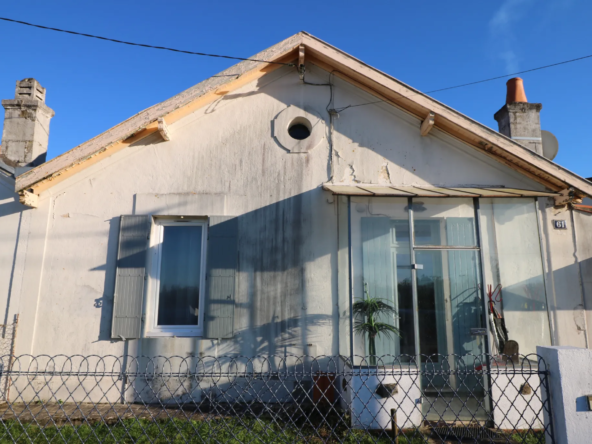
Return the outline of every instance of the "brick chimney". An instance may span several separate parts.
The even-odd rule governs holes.
[[[1,101],[5,111],[4,125],[0,150],[0,159],[9,166],[18,167],[33,167],[45,162],[48,145],[49,127],[50,121],[55,112],[45,104],[46,91],[33,77],[16,82],[15,99]]]
[[[528,103],[525,93],[522,78],[512,78],[507,83],[507,91],[506,104],[494,115],[494,119],[498,122],[499,132],[509,137],[538,154],[543,155],[540,122],[540,112],[542,108],[542,104],[538,103]]]

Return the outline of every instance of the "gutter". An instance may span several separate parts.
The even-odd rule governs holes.
[[[592,214],[592,206],[579,204],[572,204],[572,208],[575,210]]]

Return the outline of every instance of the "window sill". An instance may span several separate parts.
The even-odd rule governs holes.
[[[190,329],[180,329],[178,330],[152,330],[146,333],[144,337],[147,338],[170,337],[182,338],[185,337],[202,337],[204,332],[200,330]]]

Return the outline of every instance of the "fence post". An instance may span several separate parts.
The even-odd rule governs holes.
[[[14,361],[15,355],[15,350],[17,330],[20,315],[16,314],[14,319],[14,323],[12,325],[12,333],[10,353],[8,368],[8,374],[6,379],[5,394],[5,399],[7,403],[10,402],[10,390],[12,383],[12,378],[11,373]]]
[[[391,409],[390,414],[391,412],[391,427],[393,442],[396,444],[400,443],[399,442],[398,437],[399,433],[397,424],[396,409]]]
[[[547,382],[548,390],[542,390],[543,403],[549,406],[551,413],[551,418],[545,410],[545,426],[551,426],[554,431],[555,443],[560,444],[582,443],[589,442],[592,432],[592,412],[589,405],[587,396],[592,395],[592,350],[566,346],[543,347],[538,345],[537,354],[545,361],[540,363],[542,371],[544,366],[549,374]],[[550,399],[547,401],[547,393]]]

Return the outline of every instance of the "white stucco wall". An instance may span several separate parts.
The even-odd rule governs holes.
[[[547,293],[551,309],[551,320],[555,334],[553,345],[568,345],[585,348],[590,346],[587,327],[591,309],[590,302],[586,306],[586,299],[591,297],[584,294],[584,282],[590,281],[584,272],[591,256],[590,247],[590,231],[592,227],[592,218],[587,218],[579,213],[567,208],[558,209],[554,208],[552,199],[539,199],[541,218],[541,227],[546,245]],[[556,229],[553,223],[556,219],[566,221],[567,229]],[[574,232],[574,223],[577,219],[576,228]]]
[[[549,403],[552,414],[552,421],[554,429],[554,442],[559,444],[588,443],[592,434],[592,412],[589,408],[587,397],[592,393],[592,374],[589,370],[592,366],[592,350],[573,347],[561,346],[557,347],[539,347],[538,352],[543,358],[546,364],[545,369],[549,371],[549,397],[545,391],[542,392],[544,401]],[[545,423],[550,424],[550,418],[545,411]]]
[[[22,261],[17,261],[19,250],[19,236],[23,225],[28,219],[23,211],[27,208],[20,204],[18,195],[14,191],[14,178],[0,170],[0,324],[9,324],[13,323],[18,302],[13,299],[12,286],[18,287],[22,280]],[[0,354],[10,352],[10,350],[4,350],[0,346]],[[12,301],[12,309],[8,308]]]
[[[573,211],[575,238],[577,249],[577,256],[582,288],[583,299],[582,304],[586,314],[587,344],[588,348],[592,348],[592,248],[592,214],[579,211]]]
[[[166,143],[156,134],[138,142],[49,189],[41,195],[39,208],[28,211],[26,267],[19,292],[21,319],[16,353],[114,354],[131,353],[157,355],[290,353],[337,354],[340,349],[339,315],[344,316],[337,290],[338,269],[337,199],[319,188],[327,180],[390,183],[396,185],[489,186],[502,185],[519,188],[542,189],[540,185],[435,129],[426,138],[419,135],[420,120],[384,103],[347,109],[333,119],[332,150],[326,138],[308,154],[290,154],[272,138],[272,120],[288,106],[307,107],[324,118],[329,129],[329,87],[302,85],[296,72],[286,67],[225,96],[169,126],[173,139]],[[235,339],[220,342],[195,338],[144,339],[127,343],[110,339],[113,292],[119,218],[123,214],[239,215],[241,250],[235,316]],[[334,79],[335,108],[372,101],[373,97],[339,79]],[[329,74],[312,65],[307,71],[307,82],[323,83],[329,80]],[[551,238],[561,248],[570,240]]]

